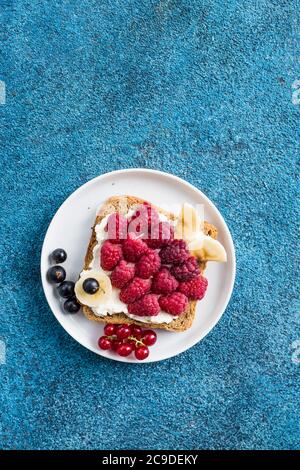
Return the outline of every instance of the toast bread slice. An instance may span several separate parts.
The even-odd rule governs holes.
[[[142,327],[162,329],[170,331],[179,332],[187,330],[192,324],[195,316],[197,301],[190,300],[185,311],[180,316],[176,317],[169,323],[159,323],[151,322],[147,323],[138,321],[129,317],[124,313],[117,313],[103,317],[95,315],[90,307],[83,305],[83,311],[85,316],[90,320],[101,323],[108,323],[120,324],[125,323],[138,325]],[[95,226],[99,224],[103,218],[112,213],[117,211],[124,215],[132,208],[137,205],[143,204],[146,200],[131,196],[113,196],[108,199],[101,207],[96,217],[87,251],[85,256],[84,269],[87,270],[93,258],[93,249],[98,242],[96,237]],[[210,236],[215,239],[217,238],[217,228],[205,221],[204,224],[204,230],[205,234]],[[176,220],[176,216],[151,204],[159,213],[163,214],[170,220]],[[200,262],[200,271],[203,272],[206,266],[206,262]]]

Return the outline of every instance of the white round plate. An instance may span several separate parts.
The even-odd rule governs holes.
[[[90,350],[102,356],[115,360],[133,363],[140,363],[160,361],[176,355],[188,349],[200,341],[216,324],[220,319],[229,301],[233,288],[235,276],[235,254],[233,242],[228,228],[222,216],[212,202],[200,191],[192,185],[173,175],[154,170],[136,169],[129,169],[108,173],[95,178],[82,186],[69,196],[57,211],[50,224],[44,240],[41,256],[41,274],[44,291],[49,305],[55,316],[65,330],[78,342]],[[218,227],[219,234],[218,238],[227,251],[228,259],[227,263],[210,262],[204,274],[208,279],[208,290],[203,300],[197,303],[197,310],[194,322],[190,329],[181,333],[175,333],[157,330],[158,336],[157,343],[151,347],[149,357],[143,361],[137,361],[133,355],[123,358],[110,351],[103,351],[98,348],[97,343],[98,338],[103,334],[103,324],[90,321],[80,312],[74,316],[63,312],[62,303],[57,294],[55,287],[47,282],[46,273],[50,265],[49,256],[54,249],[60,247],[65,249],[68,255],[67,261],[63,265],[67,272],[67,280],[76,280],[83,266],[84,258],[97,210],[102,203],[110,196],[123,194],[136,196],[149,201],[158,206],[166,208],[166,204],[177,205],[187,202],[194,205],[199,204],[204,204],[205,212],[205,219]]]

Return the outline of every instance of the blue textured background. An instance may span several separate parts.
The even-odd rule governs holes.
[[[1,128],[1,222],[0,226],[1,252],[1,306],[0,339],[7,344],[7,365],[0,365],[1,387],[0,445],[5,449],[93,448],[216,449],[225,448],[262,449],[299,448],[299,367],[291,361],[292,342],[300,337],[296,249],[298,199],[296,181],[300,107],[292,103],[292,83],[300,77],[299,1],[269,0],[155,0],[74,0],[69,2],[57,0],[1,0],[0,5],[1,17],[1,52],[0,79],[6,82],[7,104],[0,106]],[[104,360],[81,347],[66,334],[50,312],[43,294],[39,276],[39,256],[46,229],[57,208],[73,190],[91,178],[106,171],[129,167],[155,168],[173,173],[196,185],[214,201],[228,222],[236,244],[238,268],[235,290],[229,307],[221,322],[202,342],[182,355],[164,362],[136,367]]]

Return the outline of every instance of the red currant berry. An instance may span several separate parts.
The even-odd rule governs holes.
[[[136,325],[132,325],[131,330],[131,335],[138,339],[140,339],[142,335],[142,328]]]
[[[99,348],[103,350],[107,350],[111,348],[111,340],[105,336],[101,336],[98,341],[98,344]]]
[[[157,337],[156,333],[152,330],[146,330],[143,332],[142,339],[143,343],[148,346],[151,346],[155,344],[157,339]]]
[[[123,325],[119,325],[116,330],[115,333],[117,337],[119,340],[128,338],[128,335],[129,337],[131,333],[131,329],[129,325],[125,324]]]
[[[117,340],[113,340],[111,344],[111,348],[113,351],[117,351],[118,347],[123,344],[122,341]]]
[[[118,347],[117,352],[119,355],[125,357],[129,355],[133,350],[133,345],[129,343],[123,343]]]
[[[146,359],[149,355],[149,350],[147,346],[139,346],[135,351],[135,356],[138,360],[142,360]]]
[[[116,325],[114,324],[108,323],[104,328],[104,333],[109,336],[110,336],[114,334],[116,329]]]

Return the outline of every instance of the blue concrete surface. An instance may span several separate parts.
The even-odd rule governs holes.
[[[292,358],[292,342],[300,338],[297,239],[298,200],[296,159],[298,152],[300,106],[292,103],[292,83],[300,77],[299,1],[277,0],[113,0],[47,0],[1,0],[0,4],[1,20],[1,48],[0,79],[6,83],[6,104],[0,106],[1,130],[1,227],[1,308],[0,339],[6,346],[6,365],[0,365],[1,389],[0,447],[4,449],[200,449],[299,449],[299,365]],[[75,188],[103,172],[128,167],[154,168],[176,174],[200,188],[216,203],[230,226],[237,249],[238,272],[234,294],[223,320],[202,342],[184,354],[164,362],[136,367],[104,360],[81,347],[66,334],[51,313],[44,298],[39,276],[39,257],[45,231],[56,209]]]

